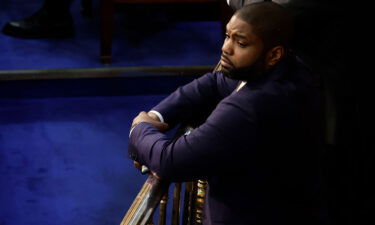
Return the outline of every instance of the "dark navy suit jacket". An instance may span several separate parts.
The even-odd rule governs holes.
[[[268,224],[315,224],[315,206],[318,181],[316,177],[317,172],[316,159],[318,158],[316,133],[318,96],[309,71],[293,56],[282,61],[262,79],[248,82],[239,92],[234,91],[240,82],[225,77],[221,72],[209,73],[178,89],[152,109],[161,113],[167,123],[172,126],[188,121],[192,118],[205,117],[204,121],[188,135],[173,140],[147,123],[140,123],[133,130],[130,138],[128,151],[131,157],[155,172],[163,179],[174,181],[184,181],[199,178],[207,179],[209,184],[205,209],[205,224]]]

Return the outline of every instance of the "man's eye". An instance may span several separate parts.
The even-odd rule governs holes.
[[[229,38],[229,35],[227,34],[225,34],[225,38]]]
[[[246,43],[238,42],[238,45],[243,48],[247,46],[247,44]]]

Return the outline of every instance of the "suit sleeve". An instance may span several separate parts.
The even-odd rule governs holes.
[[[194,130],[188,135],[184,135],[174,140],[170,139],[151,125],[147,123],[141,123],[134,129],[129,142],[129,154],[135,160],[148,167],[162,178],[172,181],[181,181],[207,177],[225,167],[231,166],[231,163],[235,164],[240,153],[250,148],[254,144],[256,127],[254,114],[248,108],[244,110],[239,103],[223,100],[203,124]]]
[[[208,116],[220,101],[234,90],[238,82],[225,77],[219,72],[214,73],[208,73],[184,86],[178,88],[177,90],[167,97],[152,109],[160,113],[163,117],[166,123],[167,123],[172,127],[179,123],[188,121],[194,118],[207,118]]]

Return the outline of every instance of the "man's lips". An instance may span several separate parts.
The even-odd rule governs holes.
[[[234,68],[233,64],[228,60],[224,57],[222,55],[221,57],[221,61],[220,59],[221,66],[225,68],[226,69],[230,69]]]

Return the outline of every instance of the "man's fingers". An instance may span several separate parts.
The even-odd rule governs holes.
[[[141,166],[142,168],[141,164],[135,161],[133,161],[135,167],[140,170],[142,169]]]
[[[140,116],[145,116],[149,117],[150,116],[146,113],[148,112],[142,111],[137,115]]]
[[[144,165],[142,165],[136,161],[133,161],[134,166],[139,170],[140,170],[142,174],[145,174],[150,172],[150,170]]]
[[[160,132],[164,132],[164,131],[168,130],[169,127],[167,123],[161,122],[157,119],[157,120],[155,119],[146,112],[145,111],[141,111],[136,118],[135,117],[132,124],[132,128],[133,127],[139,123],[144,122],[149,123],[157,128]]]

